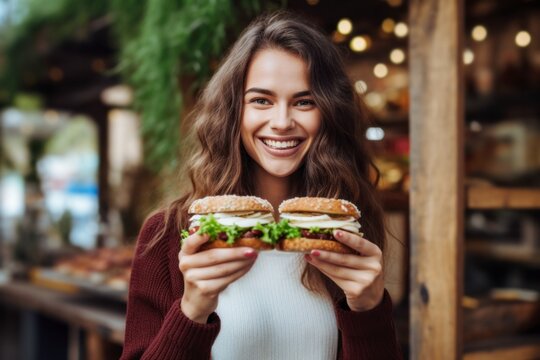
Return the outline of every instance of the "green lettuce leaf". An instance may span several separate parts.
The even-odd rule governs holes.
[[[309,230],[309,232],[313,234],[313,233],[328,234],[332,235],[333,233],[333,229],[329,228],[309,227],[311,228],[307,229]]]
[[[236,225],[223,225],[218,222],[212,214],[210,214],[200,218],[199,223],[200,223],[200,227],[198,231],[199,234],[208,234],[211,241],[216,240],[220,233],[227,233],[227,244],[233,244],[236,239],[243,233],[251,229],[260,230],[263,234],[260,240],[271,244],[275,244],[279,238],[272,236],[272,228],[275,223],[265,224],[258,224],[252,228],[240,227]]]
[[[279,240],[283,238],[287,239],[292,238],[296,238],[301,236],[301,229],[290,225],[288,220],[282,220],[276,224],[275,222],[264,224],[257,224],[251,228],[240,227],[236,225],[223,225],[218,222],[212,214],[209,215],[203,216],[199,219],[200,226],[197,232],[199,234],[207,234],[212,242],[217,239],[220,233],[224,233],[227,234],[227,243],[232,244],[243,233],[251,229],[254,230],[258,230],[262,232],[261,241],[271,244],[276,244]],[[190,235],[186,230],[182,230],[182,239]],[[316,228],[311,228],[310,231],[314,233]],[[319,228],[317,232],[322,232]]]

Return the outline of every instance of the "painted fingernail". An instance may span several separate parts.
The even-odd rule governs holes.
[[[257,256],[257,252],[253,250],[249,250],[245,252],[244,251],[244,256],[248,258],[253,258]]]
[[[309,254],[305,254],[304,256],[306,261],[308,261],[308,262],[312,260],[311,256]]]
[[[320,252],[316,250],[312,250],[311,255],[317,257],[321,256],[320,255]]]

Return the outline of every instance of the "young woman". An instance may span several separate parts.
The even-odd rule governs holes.
[[[346,75],[340,55],[332,43],[318,30],[289,14],[279,13],[257,19],[245,30],[205,89],[194,112],[194,129],[200,145],[187,164],[192,190],[146,221],[140,233],[131,278],[123,359],[337,359],[400,359],[392,318],[392,303],[383,285],[382,252],[384,237],[382,211],[374,195],[375,189],[370,180],[371,159],[367,150],[364,135],[366,125],[360,102]],[[342,254],[314,251],[307,255],[254,250],[250,248],[214,249],[198,252],[198,248],[209,239],[196,234],[190,235],[180,250],[179,232],[188,226],[187,209],[193,200],[206,196],[223,194],[255,195],[268,200],[276,209],[283,200],[296,196],[316,196],[342,198],[357,204],[362,211],[362,225],[366,238],[342,231],[334,232],[336,239],[358,251],[361,255]]]

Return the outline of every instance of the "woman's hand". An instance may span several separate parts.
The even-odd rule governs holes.
[[[195,233],[186,238],[179,253],[179,269],[183,273],[184,283],[184,291],[181,303],[181,311],[190,319],[199,323],[206,323],[209,315],[216,309],[218,302],[218,295],[230,284],[245,274],[252,266],[257,256],[257,252],[253,249],[248,247],[228,248],[219,248],[198,252],[199,247],[208,241],[208,236]]]
[[[311,264],[316,267],[338,285],[344,292],[349,308],[354,311],[366,311],[374,308],[381,302],[384,292],[384,284],[382,266],[382,252],[378,246],[359,236],[345,231],[335,230],[334,235],[335,239],[357,251],[360,254],[343,254],[320,250],[312,250],[310,254],[305,256],[307,261]]]

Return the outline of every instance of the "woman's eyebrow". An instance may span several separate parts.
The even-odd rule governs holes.
[[[251,92],[260,93],[271,96],[275,96],[275,94],[273,91],[261,88],[258,88],[254,87],[245,91],[245,95],[246,95]]]
[[[298,92],[293,95],[293,98],[296,98],[305,96],[309,96],[311,95],[311,91],[307,90],[303,90],[305,91]]]
[[[253,87],[245,91],[245,95],[246,95],[251,92],[259,93],[271,96],[276,96],[275,92],[272,91],[267,89]],[[312,95],[310,90],[305,90],[296,93],[291,97],[295,98]]]

